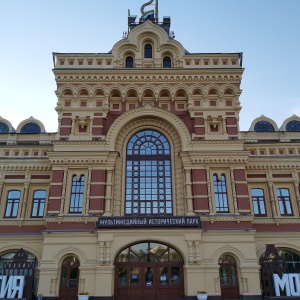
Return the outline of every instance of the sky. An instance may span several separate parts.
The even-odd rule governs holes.
[[[175,37],[190,53],[224,53],[243,52],[243,63],[244,71],[241,88],[243,91],[240,97],[242,108],[240,115],[240,130],[245,131],[249,130],[252,121],[263,114],[275,121],[279,128],[285,120],[295,114],[300,117],[300,0],[159,0],[159,17],[170,16]],[[147,0],[15,0],[0,0],[0,116],[10,121],[15,129],[22,121],[32,116],[43,123],[47,132],[57,132],[57,114],[55,110],[57,99],[55,94],[56,86],[53,73],[52,52],[105,53],[111,50],[114,44],[122,38],[123,31],[127,30],[128,8],[132,15],[141,15],[140,8]]]

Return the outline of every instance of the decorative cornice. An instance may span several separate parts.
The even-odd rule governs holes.
[[[6,227],[11,226],[17,227],[30,226],[46,226],[46,223],[44,219],[42,220],[1,220],[0,222],[0,226]]]
[[[49,160],[52,165],[78,165],[82,166],[93,165],[103,165],[109,163],[109,162],[114,164],[115,159],[118,155],[118,153],[114,151],[89,151],[87,152],[81,149],[77,149],[73,148],[71,149],[67,147],[64,152],[60,149],[54,152],[49,155]]]
[[[75,165],[79,166],[85,165],[83,166],[92,165],[104,165],[107,161],[107,159],[83,159],[77,158],[79,159],[51,159],[50,162],[53,165]]]
[[[240,83],[242,76],[242,70],[229,68],[227,69],[219,69],[199,68],[195,69],[191,68],[187,69],[179,68],[171,68],[172,73],[170,75],[170,69],[166,70],[159,69],[159,71],[154,69],[132,69],[131,70],[121,69],[55,69],[56,81],[60,83],[63,82],[67,83],[72,82],[98,82],[113,83],[117,82],[130,83],[134,82],[138,83],[147,82],[176,82],[180,83],[183,82],[187,83],[204,82],[231,82]],[[79,76],[75,74],[83,73]]]
[[[69,146],[76,146],[80,145],[89,146],[97,146],[106,145],[106,142],[104,141],[84,141],[86,140],[78,141],[69,141],[66,140],[62,141],[54,141],[53,144],[55,146],[66,146],[66,149]]]
[[[90,222],[97,222],[98,220],[98,216],[89,216],[82,215],[78,216],[63,216],[47,217],[45,220],[46,223],[59,223],[57,224],[64,223],[82,223],[82,222],[86,224]]]
[[[0,167],[0,171],[25,171],[23,172],[30,171],[49,171],[51,170],[51,166],[49,164],[47,165],[26,165],[19,163],[21,164],[7,165],[1,165]]]
[[[300,219],[297,217],[293,218],[278,218],[274,219],[268,218],[261,218],[263,219],[254,218],[252,223],[255,224],[274,224],[278,226],[281,224],[300,224]]]
[[[233,214],[227,215],[218,215],[214,214],[216,215],[201,215],[201,220],[205,222],[209,222],[212,224],[214,224],[216,222],[238,222],[236,223],[245,222],[252,222],[253,220],[253,216],[251,215],[231,215]]]
[[[192,163],[197,164],[241,164],[246,165],[248,160],[247,158],[230,157],[226,158],[214,157],[204,157],[200,158],[191,158],[192,162]]]
[[[257,165],[259,164],[257,164],[253,165],[250,159],[249,160],[247,167],[246,165],[246,170],[268,170],[266,169],[275,170],[284,170],[291,171],[292,169],[296,169],[300,170],[300,164],[286,164],[281,160],[273,161],[275,162],[270,162],[270,164],[265,164],[265,163]]]

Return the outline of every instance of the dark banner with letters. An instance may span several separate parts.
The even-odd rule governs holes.
[[[148,217],[101,217],[98,219],[97,228],[126,228],[147,227],[196,227],[201,228],[202,224],[199,216],[163,217],[152,217],[146,216]]]

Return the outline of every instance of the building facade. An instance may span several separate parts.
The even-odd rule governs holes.
[[[129,31],[113,47],[110,53],[54,53],[54,72],[57,88],[58,132],[47,133],[41,121],[32,117],[21,122],[15,130],[7,119],[0,118],[0,224],[0,263],[2,275],[11,274],[7,263],[20,260],[20,250],[26,262],[35,263],[29,295],[43,294],[43,299],[73,300],[81,292],[88,291],[91,299],[137,300],[142,299],[196,299],[197,290],[206,290],[210,299],[261,299],[265,292],[261,287],[260,259],[265,253],[267,244],[273,244],[289,266],[298,267],[300,262],[300,186],[300,118],[294,115],[286,120],[279,129],[275,122],[264,116],[255,119],[248,132],[240,132],[239,125],[241,83],[243,71],[241,53],[190,53],[174,38],[170,28],[170,18],[166,17],[159,23],[156,11],[138,19],[128,16]]]

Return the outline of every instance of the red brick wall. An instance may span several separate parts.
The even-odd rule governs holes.
[[[238,205],[238,209],[243,211],[244,212],[250,212],[250,203],[248,191],[248,185],[246,179],[246,171],[243,169],[238,169],[234,170],[234,176],[236,184],[235,186],[236,190],[237,201]]]
[[[195,125],[194,132],[196,135],[203,135],[203,136],[205,135],[205,131],[204,118],[202,117],[196,117],[195,115],[194,121]]]
[[[60,135],[65,136],[67,136],[71,134],[71,128],[60,128]]]
[[[101,116],[104,114],[100,113],[95,113],[94,116],[92,127],[92,134],[98,136],[103,134],[103,118]]]
[[[62,189],[64,172],[63,170],[53,170],[52,173],[52,181],[49,193],[49,198],[47,212],[55,213],[59,213],[60,206],[62,193]]]
[[[101,212],[99,211],[104,211],[105,206],[104,208],[105,202],[104,203],[105,192],[106,172],[105,170],[94,170],[93,169],[91,178],[90,197],[90,205],[89,209],[92,211],[96,211]]]
[[[227,116],[225,120],[226,122],[226,128],[228,135],[233,136],[237,136],[238,132],[237,123],[237,121],[235,117],[229,117]],[[231,115],[235,113],[233,113],[227,112],[226,115]]]
[[[203,210],[207,211],[209,210],[208,197],[207,183],[206,170],[202,169],[198,169],[196,170],[192,170],[192,190],[193,196],[194,210]]]

